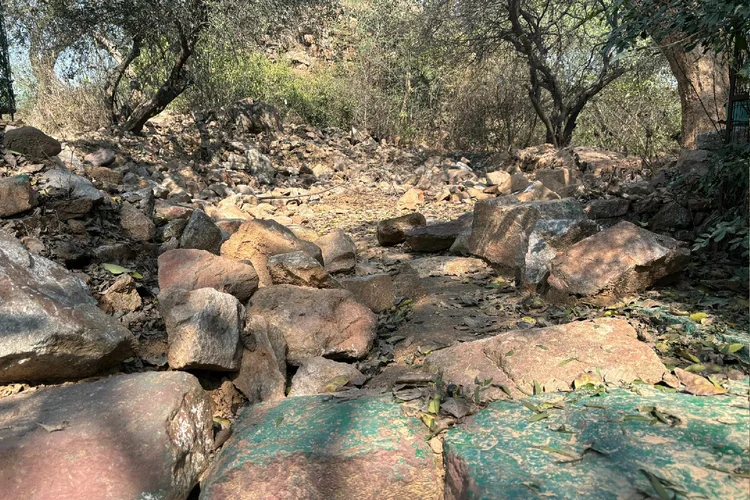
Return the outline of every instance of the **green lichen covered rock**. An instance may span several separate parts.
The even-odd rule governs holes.
[[[669,394],[639,385],[639,395],[619,388],[593,398],[573,393],[564,398],[560,395],[547,395],[526,400],[536,411],[517,401],[496,402],[474,416],[464,425],[449,432],[445,441],[446,499],[504,499],[541,497],[614,499],[623,498],[745,498],[750,490],[748,447],[750,420],[746,396],[701,397],[678,393]],[[748,385],[748,381],[734,386],[731,392],[746,394]],[[559,404],[539,406],[553,401]]]
[[[388,398],[343,399],[329,396],[290,397],[282,401],[252,406],[245,410],[236,424],[233,437],[227,442],[207,475],[202,487],[201,499],[347,499],[441,499],[442,490],[439,462],[425,441],[426,429],[416,420],[403,415],[400,407]]]

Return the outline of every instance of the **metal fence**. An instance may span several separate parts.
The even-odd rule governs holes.
[[[8,114],[11,115],[11,120],[16,110],[15,97],[13,91],[8,42],[6,30],[2,0],[0,0],[0,115]]]

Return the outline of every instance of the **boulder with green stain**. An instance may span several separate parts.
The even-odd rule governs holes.
[[[227,442],[207,475],[202,487],[201,499],[343,499],[435,499],[441,497],[442,489],[439,461],[425,442],[426,428],[415,419],[404,416],[400,407],[388,398],[367,397],[356,399],[345,399],[328,396],[306,396],[253,406],[246,409],[235,425],[233,437]]]
[[[567,397],[548,395],[525,400],[536,406],[537,412],[516,401],[497,402],[470,418],[466,424],[449,432],[445,440],[446,499],[503,499],[544,497],[613,499],[624,498],[688,498],[746,498],[750,487],[748,444],[750,421],[746,396],[706,397],[661,392],[646,386],[638,386],[640,395],[620,388],[594,398],[571,392]],[[732,392],[747,394],[746,382],[734,385]],[[563,408],[544,408],[539,404],[559,400]]]

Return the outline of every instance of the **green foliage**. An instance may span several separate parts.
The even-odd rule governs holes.
[[[693,247],[693,251],[699,251],[705,249],[712,243],[720,244],[724,241],[730,254],[736,254],[743,258],[750,256],[750,233],[748,229],[747,220],[745,217],[739,216],[730,221],[723,221],[718,223],[707,232],[702,234],[696,239]]]

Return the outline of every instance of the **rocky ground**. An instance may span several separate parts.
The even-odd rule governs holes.
[[[95,134],[62,144],[22,124],[6,124],[0,188],[0,484],[11,498],[188,498],[525,498],[529,496],[672,498],[684,496],[739,498],[749,485],[748,335],[747,266],[720,253],[691,254],[690,242],[717,218],[715,201],[687,196],[673,180],[703,173],[706,152],[696,151],[648,168],[632,158],[589,148],[531,148],[508,155],[466,155],[401,148],[361,133],[282,124],[273,107],[242,102],[208,114],[159,118],[143,137]]]

